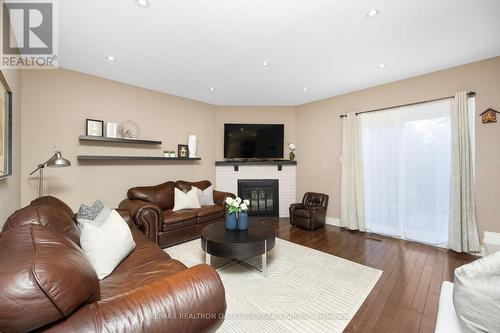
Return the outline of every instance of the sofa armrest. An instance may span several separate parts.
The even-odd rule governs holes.
[[[295,204],[291,204],[289,208],[289,215],[290,223],[291,225],[295,225],[294,217],[293,215],[295,210],[298,209],[303,209],[304,207],[305,206],[301,203],[293,203]]]
[[[305,208],[303,204],[301,203],[293,203],[295,204],[291,204],[289,210],[290,208],[290,212],[292,212],[297,209],[303,209]]]
[[[47,332],[160,332],[215,332],[222,323],[226,310],[225,291],[218,274],[209,266],[202,264],[168,276],[163,276],[153,282],[135,290],[84,306],[64,321],[50,328]]]
[[[130,213],[132,217],[134,223],[146,236],[149,239],[157,244],[158,244],[158,234],[161,230],[163,222],[163,213],[161,209],[157,206],[148,202],[140,200],[130,200],[126,199],[120,203],[119,208],[127,209]]]
[[[316,226],[325,224],[326,215],[326,211],[325,207],[319,206],[315,206],[317,207],[306,207],[306,208],[310,213],[310,217],[314,230]]]
[[[225,201],[227,197],[229,197],[236,198],[236,197],[233,193],[220,191],[215,190],[213,191],[214,203],[218,205],[225,206]]]

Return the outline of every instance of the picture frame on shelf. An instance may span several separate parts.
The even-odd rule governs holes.
[[[178,147],[178,152],[177,156],[180,158],[188,158],[189,154],[189,150],[188,145],[183,144],[179,144]]]
[[[89,136],[104,137],[104,122],[103,120],[91,119],[86,119],[86,135]]]

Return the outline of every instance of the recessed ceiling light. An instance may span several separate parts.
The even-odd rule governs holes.
[[[210,87],[209,89],[210,91],[214,91],[216,89],[214,87]]]
[[[306,92],[310,89],[307,88],[302,88],[303,92]]]
[[[367,17],[372,18],[370,17],[374,17],[380,12],[376,9],[372,9],[368,11],[366,15]]]
[[[135,0],[135,2],[138,6],[142,8],[146,8],[150,7],[150,2],[147,0]]]
[[[377,66],[380,68],[385,68],[386,66],[386,64],[382,63]]]
[[[261,66],[266,67],[268,67],[269,66],[269,62],[267,61],[262,61],[261,64]]]
[[[107,56],[106,59],[111,62],[113,62],[117,59],[115,57],[110,55],[111,56]]]

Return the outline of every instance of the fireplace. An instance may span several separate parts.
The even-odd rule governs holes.
[[[238,179],[238,195],[241,199],[250,201],[249,214],[251,216],[266,216],[279,217],[279,180],[257,180],[253,179],[245,180]]]

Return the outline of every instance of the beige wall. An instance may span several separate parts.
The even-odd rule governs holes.
[[[478,114],[490,107],[500,111],[500,56],[491,59],[387,84],[299,106],[296,112],[296,131],[298,170],[298,196],[309,190],[322,191],[331,195],[328,217],[340,218],[340,186],[341,122],[339,115],[347,112],[368,110],[453,95],[458,90],[476,91],[476,110]],[[477,204],[480,233],[485,230],[500,232],[500,205],[498,201],[500,190],[500,179],[498,175],[500,168],[500,124],[482,124],[478,116],[476,123]]]
[[[478,114],[489,107],[500,110],[500,56],[491,59],[363,90],[295,107],[231,107],[210,105],[66,70],[46,71],[25,71],[21,76],[22,102],[22,172],[0,183],[0,196],[9,200],[2,200],[0,214],[5,217],[19,206],[18,198],[21,193],[21,204],[26,204],[35,197],[37,180],[27,176],[34,167],[51,155],[53,146],[57,145],[74,165],[69,169],[46,169],[46,193],[58,196],[69,202],[75,210],[81,202],[90,202],[98,196],[111,205],[117,205],[129,187],[141,184],[153,184],[169,179],[215,179],[214,161],[223,158],[223,123],[228,122],[257,123],[285,123],[285,142],[296,142],[298,166],[297,196],[301,197],[305,191],[319,191],[329,193],[332,199],[327,216],[338,219],[340,214],[340,179],[341,123],[339,115],[346,112],[367,110],[452,95],[457,90],[477,91],[476,108]],[[495,202],[500,186],[496,173],[500,166],[500,124],[483,125],[478,117],[476,132],[476,149],[478,216],[481,230],[500,231],[500,206]],[[141,138],[164,140],[164,145],[155,149],[80,144],[77,137],[84,133],[85,118],[94,118],[112,121],[136,120],[141,128]],[[160,163],[115,163],[83,164],[76,161],[77,154],[115,154],[160,155],[163,148],[170,149],[185,141],[190,133],[198,135],[200,164]],[[19,81],[15,74],[11,74],[12,85],[16,86]],[[21,191],[15,185],[21,178]],[[19,152],[19,137],[14,143]],[[13,161],[19,165],[20,159],[18,155]]]
[[[184,179],[188,180],[215,179],[215,159],[223,159],[223,122],[262,123],[285,123],[285,142],[293,142],[295,138],[294,107],[219,107],[67,70],[42,71],[24,71],[21,78],[23,95],[22,104],[23,111],[22,124],[22,205],[28,204],[37,194],[38,177],[27,177],[37,164],[46,160],[52,153],[53,146],[57,146],[72,163],[72,167],[61,169],[45,168],[45,193],[56,196],[67,202],[75,209],[82,203],[100,198],[110,205],[115,206],[125,197],[128,188],[142,184],[155,184],[168,180]],[[164,141],[162,147],[155,148],[88,144],[78,142],[78,136],[85,133],[85,118],[99,119],[118,122],[130,119],[139,123],[142,138]],[[164,162],[124,163],[120,162],[94,163],[78,162],[76,156],[80,154],[105,155],[161,155],[163,149],[177,149],[177,143],[186,143],[187,136],[192,133],[198,136],[198,154],[203,160],[198,163]]]
[[[284,146],[285,144],[284,150],[285,158],[287,158],[289,150],[286,146],[291,142],[295,142],[295,107],[269,107],[235,106],[218,106],[216,109],[216,160],[222,160],[224,156],[224,123],[244,123],[267,124],[284,124]]]
[[[215,113],[214,106],[91,76],[67,70],[23,71],[21,78],[21,84],[23,93],[22,112],[22,204],[28,204],[37,194],[37,178],[29,178],[28,175],[35,167],[53,154],[53,146],[57,146],[63,151],[63,156],[71,161],[72,167],[59,169],[45,168],[45,193],[57,196],[68,203],[75,209],[81,204],[99,198],[111,206],[116,206],[126,195],[127,189],[133,186],[155,184],[169,180],[185,179],[190,180],[208,179],[214,182],[215,174],[214,162],[215,154]],[[163,141],[163,146],[154,148],[108,145],[80,144],[77,136],[85,134],[85,118],[90,118],[119,122],[131,119],[139,124],[141,138]],[[186,142],[189,134],[198,135],[198,155],[202,157],[201,162],[179,162],[79,163],[75,157],[80,154],[107,155],[136,155],[161,156],[163,149],[177,149],[177,144]]]
[[[20,86],[19,71],[9,70],[4,70],[3,73],[7,81],[12,92],[13,105],[12,114],[12,128],[13,132],[12,153],[12,162],[13,174],[6,178],[0,180],[0,228],[2,227],[5,220],[9,215],[19,208],[21,199],[20,178],[21,154],[21,148],[20,121],[21,117],[20,110]]]

